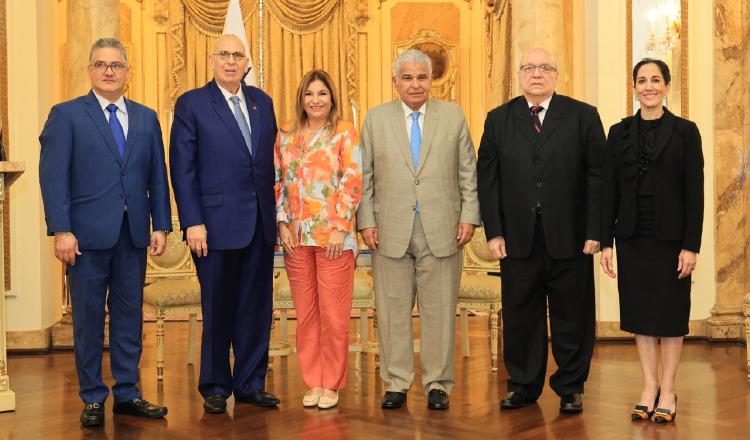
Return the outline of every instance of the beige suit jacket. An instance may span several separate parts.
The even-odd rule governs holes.
[[[481,224],[477,195],[476,164],[475,152],[464,114],[458,105],[443,101],[431,99],[427,102],[418,167],[414,169],[405,122],[405,116],[400,99],[380,105],[369,111],[362,127],[360,139],[363,152],[363,195],[357,214],[357,226],[359,230],[378,227],[378,252],[386,257],[397,258],[403,257],[410,242],[417,201],[420,208],[420,217],[430,251],[437,257],[451,256],[458,251],[456,240],[458,223]]]

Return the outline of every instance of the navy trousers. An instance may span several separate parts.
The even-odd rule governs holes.
[[[138,369],[142,348],[142,304],[146,262],[146,249],[134,247],[126,215],[121,225],[119,239],[114,247],[104,250],[93,250],[81,249],[82,255],[77,256],[75,265],[68,267],[73,309],[74,346],[76,366],[80,387],[79,394],[84,403],[103,403],[109,394],[109,388],[103,383],[101,368],[105,319],[105,303],[109,310],[110,367],[115,383],[112,389],[116,402],[138,398],[142,396],[136,385],[139,379]]]
[[[203,323],[199,391],[205,397],[220,395],[226,398],[234,393],[235,397],[246,397],[253,391],[264,389],[268,358],[269,339],[272,320],[273,248],[265,243],[261,219],[257,220],[254,236],[250,244],[242,249],[226,250],[212,250],[209,245],[208,255],[200,258],[193,255],[201,288]],[[229,351],[231,345],[235,358],[233,372],[230,366]]]

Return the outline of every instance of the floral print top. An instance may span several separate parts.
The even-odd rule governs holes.
[[[299,244],[303,246],[327,246],[330,231],[338,229],[347,233],[343,246],[343,250],[357,250],[355,213],[361,198],[362,184],[362,160],[357,131],[351,123],[340,121],[332,134],[330,125],[324,128],[320,135],[312,139],[309,145],[304,145],[302,133],[279,133],[275,145],[275,184],[277,221],[288,223],[291,232],[299,237]]]

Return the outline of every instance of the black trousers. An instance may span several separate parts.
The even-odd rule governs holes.
[[[584,383],[588,375],[593,348],[595,328],[595,309],[593,267],[593,257],[584,254],[568,259],[554,259],[547,253],[541,216],[537,214],[533,250],[527,258],[507,258],[501,261],[502,277],[502,300],[504,363],[509,374],[508,391],[517,392],[532,400],[536,400],[542,392],[546,371],[547,357],[547,307],[548,303],[553,355],[559,369],[550,378],[550,386],[559,395],[583,392]]]

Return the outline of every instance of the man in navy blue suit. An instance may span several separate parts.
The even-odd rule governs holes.
[[[273,149],[277,128],[271,99],[259,89],[240,84],[249,64],[243,43],[236,35],[223,35],[215,44],[209,59],[215,78],[204,86],[185,93],[176,102],[170,142],[170,169],[181,226],[194,258],[201,287],[203,326],[199,390],[204,398],[204,408],[207,413],[223,413],[226,409],[226,399],[233,393],[236,401],[263,407],[275,407],[280,400],[264,391],[272,313],[273,247],[276,241]],[[229,353],[230,345],[235,353],[234,372],[230,367]]]
[[[85,405],[80,420],[83,426],[101,426],[104,422],[103,404],[110,391],[102,380],[101,368],[106,304],[109,310],[110,357],[112,374],[116,383],[112,389],[115,400],[112,412],[150,418],[160,418],[167,414],[167,408],[152,404],[143,399],[137,386],[142,334],[142,302],[146,263],[146,247],[153,256],[162,254],[166,245],[166,235],[171,229],[171,213],[161,130],[155,111],[122,97],[129,76],[125,49],[119,41],[110,38],[98,39],[91,48],[88,70],[92,90],[87,95],[53,106],[41,134],[40,182],[44,204],[48,235],[54,235],[54,251],[57,258],[68,265],[73,307],[73,323],[76,366],[80,387],[79,394]]]

